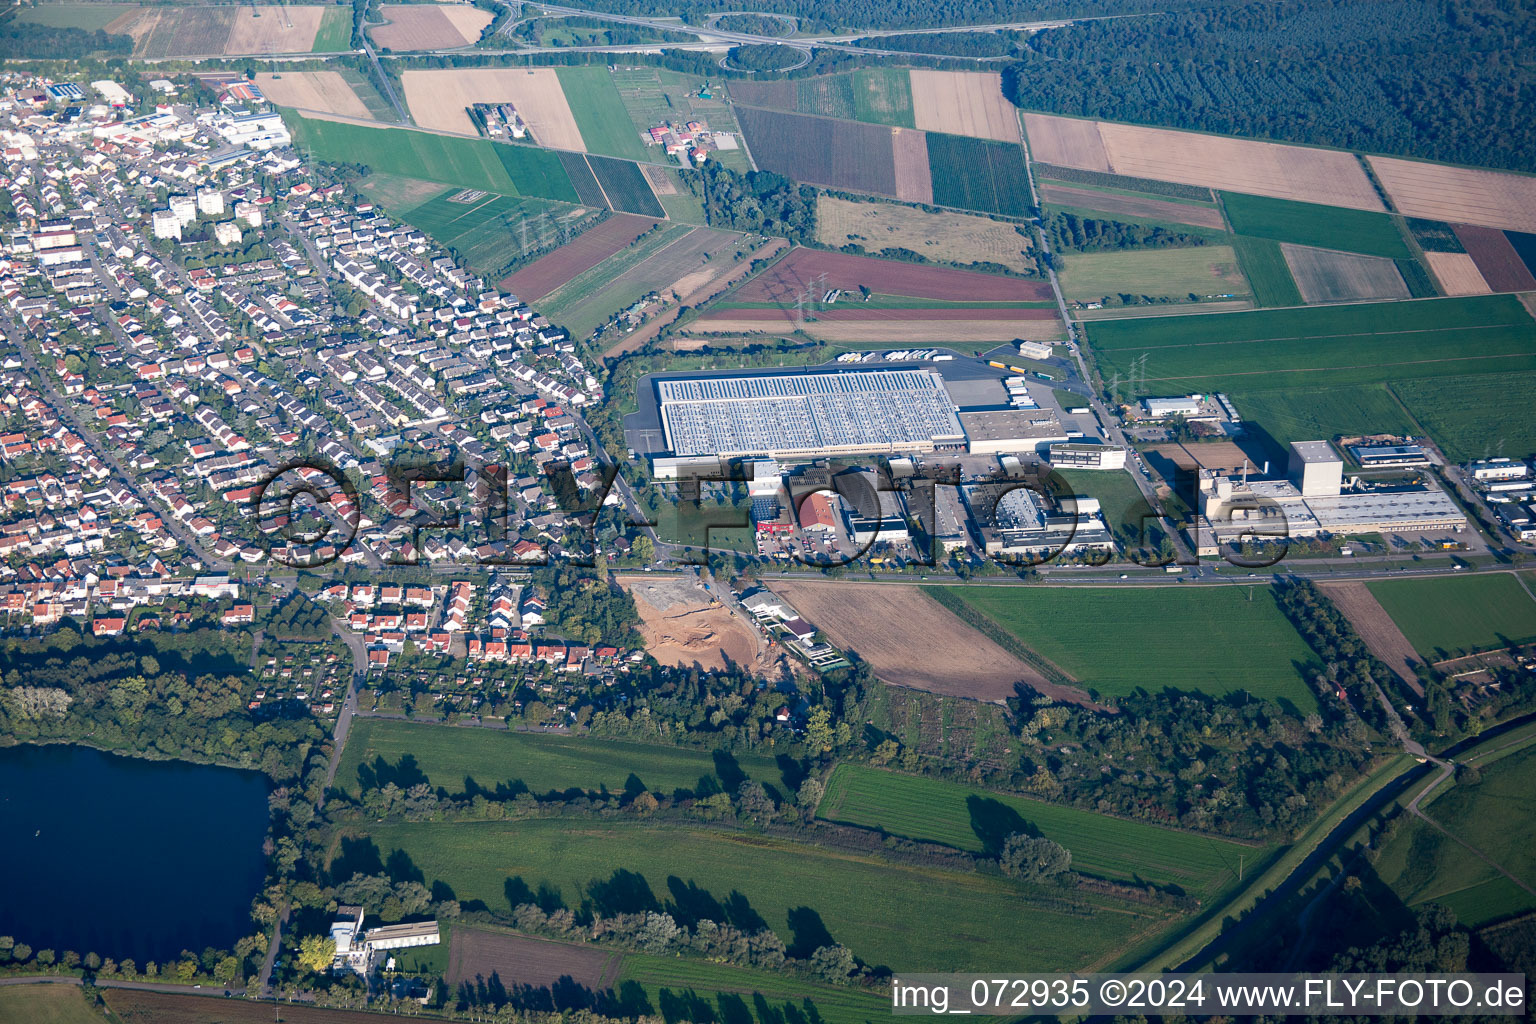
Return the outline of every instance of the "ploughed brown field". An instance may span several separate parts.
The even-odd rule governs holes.
[[[797,249],[732,294],[733,300],[745,302],[792,302],[814,284],[817,288],[856,290],[862,285],[876,293],[953,301],[1047,301],[1052,295],[1048,284],[949,268],[926,266],[852,255]]]
[[[1119,195],[1093,190],[1046,183],[1040,186],[1041,195],[1046,204],[1076,207],[1104,212],[1211,228],[1219,230],[1225,228],[1220,211],[1214,207],[1203,207],[1163,200]]]
[[[1320,303],[1377,299],[1406,299],[1410,297],[1407,286],[1392,260],[1383,258],[1282,243],[1281,252],[1306,303]]]
[[[1414,669],[1421,661],[1412,645],[1366,586],[1358,582],[1322,582],[1319,586],[1357,630],[1371,652],[1398,675],[1415,692],[1422,695],[1423,689]]]
[[[1494,228],[1457,224],[1454,233],[1473,260],[1479,273],[1492,291],[1503,292],[1536,290],[1536,281],[1503,232]]]
[[[625,214],[616,214],[571,241],[513,273],[499,283],[502,289],[527,300],[537,300],[629,245],[640,235],[658,222],[653,219]]]
[[[589,990],[600,991],[612,987],[622,961],[622,953],[587,946],[484,930],[458,925],[452,931],[447,980],[455,989],[462,983],[475,984],[477,980],[491,981],[493,976],[508,989],[524,985],[539,988],[551,987],[564,976]]]
[[[1040,672],[988,638],[923,593],[920,586],[775,581],[770,588],[785,597],[810,622],[826,633],[840,650],[857,652],[883,681],[896,685],[945,695],[997,702],[1013,696],[1017,682],[1060,700],[1088,703],[1086,693],[1050,683]]]

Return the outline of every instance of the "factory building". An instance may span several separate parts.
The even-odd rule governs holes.
[[[1431,463],[1422,446],[1415,444],[1403,444],[1401,445],[1355,445],[1350,447],[1350,453],[1362,469],[1413,468],[1427,466]]]
[[[1343,466],[1342,459],[1327,441],[1302,441],[1291,443],[1291,450],[1288,475],[1302,495],[1308,497],[1338,494],[1342,488]]]
[[[1049,461],[1053,467],[1065,469],[1122,470],[1126,467],[1127,450],[1121,446],[1067,442],[1051,444],[1049,448]]]

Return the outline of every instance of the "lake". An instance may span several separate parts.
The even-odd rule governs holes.
[[[0,750],[0,932],[39,949],[49,948],[161,963],[175,959],[182,949],[226,948],[257,929],[248,912],[264,878],[268,780],[260,773],[174,761],[156,761],[113,755],[86,747],[21,745]]]

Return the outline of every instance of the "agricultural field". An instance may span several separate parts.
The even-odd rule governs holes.
[[[1302,297],[1278,243],[1272,240],[1232,236],[1232,244],[1243,271],[1252,289],[1255,300],[1261,307],[1275,307],[1298,306],[1302,304]]]
[[[14,21],[23,24],[31,24],[59,28],[75,28],[88,32],[107,30],[113,23],[139,11],[138,6],[116,3],[86,3],[58,2],[18,8]]]
[[[817,197],[817,241],[835,247],[857,243],[875,256],[886,250],[906,249],[931,261],[963,265],[977,262],[994,263],[1021,273],[1034,269],[1026,255],[1033,241],[1009,223],[974,215],[951,212],[932,213],[916,208],[881,202],[859,202],[822,194]]]
[[[1451,835],[1415,818],[1406,818],[1400,831],[1383,849],[1376,868],[1381,877],[1411,908],[1432,902],[1451,907],[1462,924],[1474,927],[1536,909],[1536,899],[1452,837],[1459,837],[1519,879],[1536,878],[1536,846],[1529,841],[1536,820],[1530,795],[1536,787],[1536,748],[1528,747],[1480,767],[1481,780],[1474,785],[1458,783],[1420,807],[1423,813],[1444,827]]]
[[[253,6],[240,8],[235,16],[228,39],[222,52],[227,55],[296,53],[312,52],[326,8],[317,6],[299,6],[277,5],[261,7]],[[182,15],[195,17],[208,8],[186,8]]]
[[[1032,113],[1023,115],[1033,158],[1045,164],[1347,208],[1384,212],[1381,200],[1353,154],[1343,152],[1157,128],[1079,120]]]
[[[908,775],[845,762],[834,770],[816,814],[822,819],[874,829],[915,840],[939,843],[974,852],[991,852],[1009,831],[1040,834],[1071,850],[1073,870],[1119,881],[1140,880],[1162,886],[1173,886],[1206,902],[1236,881],[1241,857],[1249,870],[1260,864],[1270,851],[1223,839],[1194,834],[924,776]]]
[[[405,101],[413,119],[423,128],[465,135],[479,135],[467,109],[475,103],[512,102],[527,125],[532,139],[542,147],[585,152],[584,138],[563,92],[562,81],[555,68],[457,68],[426,70],[417,69],[402,71],[400,80]]]
[[[102,994],[107,1006],[122,1024],[273,1024],[274,1008],[257,1000],[215,998],[199,995],[186,995],[107,988]],[[284,1024],[378,1024],[381,1015],[371,1012],[321,1008],[298,1003],[284,1003],[279,1017]],[[93,1012],[92,1019],[99,1022],[104,1018]]]
[[[312,53],[333,53],[351,50],[352,26],[351,10],[340,7],[325,8],[312,45]]]
[[[1369,163],[1400,212],[1408,216],[1451,223],[1525,231],[1536,231],[1536,177],[1403,159],[1377,156],[1369,158]]]
[[[731,787],[740,784],[730,769],[721,767],[734,761],[739,772],[782,791],[785,784],[774,759],[766,755],[740,754],[719,762],[709,751],[611,739],[598,740],[550,734],[518,733],[482,728],[456,727],[359,717],[338,766],[335,786],[352,797],[359,795],[364,775],[381,785],[392,780],[403,788],[422,780],[456,795],[472,791],[471,786],[488,790],[519,785],[536,794],[569,790],[623,792],[631,776],[637,776],[647,790],[663,794],[698,788],[702,777],[708,776],[719,782],[722,769],[732,776]]]
[[[999,316],[997,310],[915,310],[885,311],[883,316],[816,314],[814,319],[799,319],[792,310],[737,310],[724,309],[711,311],[679,329],[687,334],[762,335],[781,336],[793,330],[823,342],[857,348],[872,346],[939,345],[976,356],[1000,344],[1023,338],[1042,341],[1063,341],[1067,334],[1059,317],[1042,310],[1019,311],[1012,317]],[[923,315],[948,312],[959,318]]]
[[[892,130],[891,138],[895,183],[895,197],[901,201],[931,205],[933,201],[933,186],[926,134],[916,130],[896,128]]]
[[[453,928],[445,978],[450,986],[495,977],[510,990],[517,986],[552,989],[563,978],[600,993],[613,987],[624,954],[610,947],[537,938],[498,929],[459,925]]]
[[[1031,588],[970,586],[943,588],[1076,678],[1086,689],[1105,697],[1126,696],[1138,690],[1192,690],[1218,695],[1244,690],[1261,699],[1287,701],[1305,713],[1316,708],[1316,700],[1301,674],[1317,668],[1315,656],[1280,612],[1266,586],[1225,588]]]
[[[737,103],[774,110],[909,128],[915,127],[912,82],[907,71],[897,68],[873,67],[835,75],[775,81],[734,81],[729,84],[730,95]]]
[[[500,287],[530,301],[535,301],[628,246],[642,233],[655,225],[656,221],[624,215],[615,215],[579,235],[553,251],[524,267],[500,282]]]
[[[1201,246],[1197,247],[1099,253],[1064,254],[1060,282],[1066,299],[1076,301],[1092,301],[1120,293],[1184,299],[1193,294],[1204,298],[1218,296],[1240,297],[1248,294],[1248,285],[1239,268],[1233,248],[1226,246]]]
[[[719,1012],[718,1020],[739,1024],[781,1024],[804,1019],[829,1024],[878,1024],[891,1014],[887,996],[855,987],[828,985],[776,972],[756,970],[694,959],[626,954],[617,979],[619,987],[638,986],[654,1005],[682,1004],[689,992],[715,994],[715,1008],[704,1002],[703,1011]]]
[[[133,56],[143,58],[202,55],[224,55],[230,42],[236,14],[240,7],[198,7],[194,8],[138,7],[131,18],[113,22],[111,31],[129,34],[135,41]],[[312,45],[312,39],[296,52],[308,51]]]
[[[798,248],[731,293],[732,303],[783,303],[792,305],[798,295],[810,289],[841,289],[855,293],[862,285],[877,294],[899,295],[950,302],[1049,302],[1051,294],[1048,284],[969,271]]]
[[[1292,441],[1378,433],[1392,433],[1401,436],[1417,436],[1422,430],[1384,383],[1311,388],[1244,391],[1231,397],[1246,421],[1257,424],[1282,447]],[[1461,380],[1476,380],[1481,378],[1457,378]]]
[[[934,204],[1018,217],[1027,216],[1030,208],[1030,193],[1022,150],[1016,145],[931,132],[926,135]]]
[[[1213,205],[1125,193],[1093,188],[1041,183],[1039,189],[1042,203],[1047,206],[1072,208],[1107,215],[1114,219],[1135,218],[1223,231],[1225,226],[1220,209]]]
[[[1366,585],[1419,653],[1429,661],[1438,661],[1476,652],[1497,649],[1536,640],[1536,603],[1514,575],[1504,572],[1435,579],[1380,580]]]
[[[1227,192],[1220,198],[1235,234],[1271,239],[1304,246],[1397,259],[1410,259],[1411,254],[1393,218],[1387,214]]]
[[[912,69],[910,75],[914,127],[921,130],[986,139],[1015,144],[1021,141],[1017,109],[1004,97],[999,72],[966,72]]]
[[[101,1024],[101,1015],[92,1008],[78,987],[71,985],[40,983],[0,987],[0,1020],[17,1024]]]
[[[1416,672],[1421,660],[1410,642],[1365,585],[1359,582],[1325,582],[1318,584],[1325,595],[1349,621],[1373,655],[1390,668],[1410,687],[1422,691]]]
[[[1394,260],[1281,242],[1281,250],[1304,300],[1309,304],[1410,298],[1409,289]]]
[[[315,71],[301,72],[289,71],[281,74],[259,73],[254,82],[272,103],[282,106],[367,120],[373,119],[374,115],[353,90],[350,83],[337,71]]]
[[[545,200],[474,193],[451,189],[408,210],[394,212],[396,216],[449,247],[479,273],[494,280],[525,255],[552,246],[579,245],[596,213],[587,209]]]
[[[831,941],[841,942],[869,963],[927,970],[995,970],[1013,966],[1050,971],[1106,964],[1167,920],[1160,910],[1075,894],[1069,904],[999,877],[894,863],[870,854],[798,844],[763,835],[637,822],[587,821],[577,828],[560,819],[538,819],[515,822],[371,824],[366,833],[386,858],[400,849],[431,883],[442,881],[462,900],[480,899],[492,906],[505,906],[508,878],[519,879],[533,890],[548,884],[572,907],[589,894],[591,882],[609,879],[616,870],[638,873],[659,902],[673,877],[707,891],[717,901],[735,893],[797,952],[806,953]],[[645,905],[643,891],[625,904],[636,909]]]
[[[797,181],[840,189],[896,196],[896,175],[891,128],[742,106],[735,108],[752,155],[759,168],[776,172]]]
[[[586,152],[630,160],[646,161],[653,158],[631,121],[609,71],[604,66],[574,66],[555,69],[567,104],[579,129]]]
[[[1495,229],[1458,224],[1454,230],[1458,240],[1472,258],[1476,268],[1490,290],[1497,292],[1536,290],[1536,277],[1517,252],[1504,232]]]
[[[378,9],[387,24],[369,29],[370,36],[378,47],[388,50],[402,51],[458,48],[471,45],[477,41],[484,30],[495,19],[491,13],[466,4],[414,4],[385,4]]]
[[[588,154],[586,159],[610,207],[620,212],[658,218],[666,216],[646,179],[635,162]]]
[[[313,159],[337,162],[364,163],[376,172],[509,195],[527,195],[574,204],[580,201],[556,154],[530,147],[494,143],[486,139],[458,137],[405,129],[378,127],[294,116],[286,118],[295,138],[295,147]]]
[[[772,588],[811,621],[819,623],[834,645],[845,652],[852,651],[869,664],[879,678],[894,685],[978,700],[1001,701],[1014,696],[1016,683],[1058,696],[1062,688],[1052,685],[1039,670],[999,646],[926,595],[920,588],[837,583],[776,581]],[[925,637],[920,647],[912,644],[913,635]]]
[[[1481,274],[1472,256],[1466,253],[1425,252],[1424,257],[1431,271],[1445,293],[1452,296],[1486,294],[1492,290]]]
[[[1188,318],[1167,317],[1092,323],[1087,330],[1104,374],[1129,379],[1133,360],[1145,371],[1136,395],[1189,393],[1203,391],[1247,392],[1291,387],[1308,389],[1339,385],[1536,369],[1536,324],[1518,300],[1507,295],[1245,312]]]

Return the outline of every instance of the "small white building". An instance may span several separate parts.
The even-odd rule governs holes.
[[[1191,417],[1200,414],[1200,404],[1198,398],[1193,396],[1170,398],[1144,398],[1142,402],[1146,415],[1155,420],[1177,416]]]
[[[1054,352],[1053,346],[1048,342],[1028,341],[1019,341],[1018,346],[1018,354],[1023,357],[1032,359],[1043,360],[1051,358]]]
[[[1125,470],[1127,451],[1122,446],[1068,442],[1051,444],[1049,448],[1049,460],[1052,466],[1059,468],[1101,470]]]

